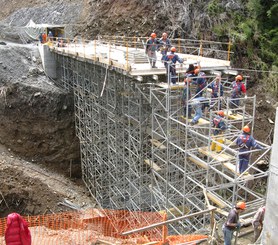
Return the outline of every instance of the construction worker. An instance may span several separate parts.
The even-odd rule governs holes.
[[[213,107],[218,101],[217,99],[220,97],[222,97],[224,93],[223,90],[223,85],[221,83],[221,76],[219,75],[217,75],[215,79],[212,83],[208,85],[208,91],[211,92],[211,99],[212,97],[211,103],[211,107]],[[218,109],[221,110],[221,101],[219,101],[219,104]]]
[[[252,222],[252,224],[254,228],[254,244],[257,241],[260,235],[263,228],[263,224],[265,213],[265,206],[261,206],[263,207],[260,207],[256,213]]]
[[[240,99],[244,94],[246,98],[246,88],[243,82],[242,83],[243,79],[242,75],[238,75],[235,77],[235,81],[232,84],[232,88],[231,101],[230,105],[231,109],[234,109],[239,107],[240,103]],[[236,111],[232,111],[233,114],[236,114]]]
[[[203,90],[206,86],[206,80],[205,73],[200,71],[200,68],[196,68],[194,71],[194,73],[197,78],[193,79],[193,80],[192,84],[196,84],[197,86],[195,97],[202,97],[203,95]]]
[[[177,78],[176,70],[176,66],[175,65],[177,61],[182,64],[183,63],[183,59],[181,59],[176,53],[175,55],[176,49],[175,47],[171,47],[171,52],[165,56],[164,60],[164,64],[166,68],[166,73],[168,77],[170,74],[170,79],[173,84],[176,84]]]
[[[39,34],[39,39],[40,43],[43,43],[43,40],[42,33]]]
[[[164,60],[164,58],[169,50],[170,50],[171,46],[171,43],[167,36],[168,36],[167,33],[163,33],[162,36],[159,41],[160,41],[160,49],[162,57],[161,60]]]
[[[231,242],[233,237],[234,231],[239,230],[241,226],[240,222],[239,221],[239,214],[243,212],[246,208],[246,203],[241,201],[237,203],[234,208],[231,209],[229,213],[226,221],[223,225],[222,229],[224,234],[224,245],[231,245]]]
[[[191,97],[190,84],[192,80],[192,78],[193,77],[189,76],[184,79],[185,85],[184,90],[183,88],[182,99],[182,104],[184,108],[184,117],[188,117],[186,118],[191,119],[192,117],[191,112],[192,114],[192,108],[190,103],[188,103],[188,101]]]
[[[224,142],[223,134],[224,132],[227,128],[227,126],[224,119],[224,112],[222,111],[218,111],[217,114],[218,115],[214,118],[212,123],[214,128],[213,133],[214,137],[213,137],[215,141],[219,142],[219,143],[223,144]],[[217,150],[215,151],[218,153],[222,151],[222,146],[213,141],[211,145],[211,151]]]
[[[244,126],[242,130],[242,134],[237,137],[236,142],[236,143],[239,148],[239,172],[240,174],[244,172],[245,172],[248,167],[249,164],[250,152],[249,152],[251,148],[259,149],[263,149],[263,147],[258,144],[257,143],[255,139],[250,135],[250,131],[251,131],[248,125],[246,126]],[[248,174],[248,172],[245,173]]]
[[[42,37],[42,43],[46,43],[47,41],[47,36],[45,32],[43,32]]]
[[[31,235],[28,226],[27,222],[17,213],[12,213],[7,216],[7,223],[5,233],[5,239],[6,245],[31,245]]]
[[[152,68],[158,68],[154,65],[156,65],[157,56],[156,55],[156,50],[157,52],[159,45],[160,47],[160,42],[157,38],[156,33],[152,33],[150,37],[147,41],[146,44],[146,49],[145,51],[148,56],[150,63]]]
[[[53,33],[50,31],[49,30],[48,37],[48,41],[52,42],[53,40]]]

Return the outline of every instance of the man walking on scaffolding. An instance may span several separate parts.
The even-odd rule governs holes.
[[[241,175],[244,171],[246,175],[249,172],[245,172],[248,167],[251,153],[249,152],[251,149],[252,148],[259,149],[263,149],[263,147],[257,143],[255,139],[250,135],[250,131],[251,131],[248,125],[246,126],[244,126],[242,130],[243,131],[241,135],[240,134],[236,140],[237,147],[238,145],[239,147],[239,172]]]

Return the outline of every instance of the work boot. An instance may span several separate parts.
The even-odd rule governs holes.
[[[156,62],[153,62],[152,68],[158,68],[155,66]]]

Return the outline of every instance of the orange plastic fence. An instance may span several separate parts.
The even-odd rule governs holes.
[[[131,230],[163,221],[161,214],[152,212],[132,212],[124,210],[105,210],[91,209],[85,211],[67,212],[52,214],[24,217],[28,223],[32,238],[32,245],[89,245],[93,244],[99,240],[104,240],[113,244],[144,244],[153,241],[162,241],[162,227],[139,233],[128,236],[121,236],[122,232]],[[191,236],[190,240],[188,236],[183,238],[180,236],[171,236],[166,239],[172,244],[177,244],[184,241],[193,241],[195,237]],[[0,221],[0,244],[5,244],[4,239],[4,235],[6,224],[6,218],[2,218]],[[201,239],[201,235],[196,235],[195,240]]]

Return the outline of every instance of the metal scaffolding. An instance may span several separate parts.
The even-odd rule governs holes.
[[[106,65],[96,60],[79,59],[61,54],[56,54],[60,70],[60,79],[62,86],[74,93],[76,125],[76,132],[80,141],[82,172],[84,182],[99,205],[103,208],[167,212],[168,218],[173,218],[203,210],[212,205],[217,206],[216,219],[220,220],[227,215],[227,211],[239,200],[245,200],[250,208],[242,217],[247,219],[252,216],[254,211],[264,202],[265,193],[258,193],[256,186],[259,179],[267,178],[268,173],[258,169],[257,163],[262,160],[266,161],[270,147],[260,142],[264,150],[252,150],[252,160],[246,173],[239,174],[237,167],[239,154],[235,141],[243,126],[247,124],[253,129],[254,125],[256,100],[255,96],[242,99],[241,106],[235,109],[230,109],[230,76],[223,71],[222,82],[225,91],[224,96],[214,99],[210,98],[206,86],[203,90],[205,100],[201,102],[205,108],[201,118],[197,124],[192,125],[191,121],[184,112],[184,107],[194,109],[194,100],[197,96],[194,92],[194,84],[191,89],[193,94],[186,104],[182,104],[181,96],[187,85],[182,84],[172,85],[170,75],[167,83],[160,83],[151,76],[146,76],[142,79],[122,71],[117,70],[113,65]],[[219,153],[211,150],[210,145],[214,142],[212,121],[220,106],[225,113],[225,121],[229,126],[224,135],[225,140]],[[174,233],[190,233],[199,229],[208,227],[209,216],[207,214],[201,217],[192,218],[174,225],[170,225],[170,230]],[[214,79],[213,70],[207,72],[207,87]]]

